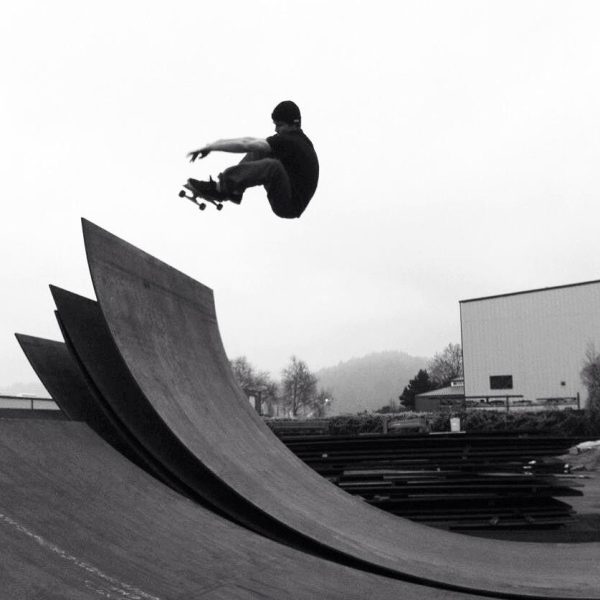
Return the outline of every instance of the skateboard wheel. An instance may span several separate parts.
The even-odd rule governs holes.
[[[221,205],[217,205],[217,210],[219,211],[223,209],[223,206]]]
[[[203,211],[204,209],[205,211],[206,205],[207,204],[201,203],[203,204],[199,204],[199,209]]]
[[[186,195],[185,191],[181,190],[179,193],[179,197],[183,198],[183,197],[187,196]]]

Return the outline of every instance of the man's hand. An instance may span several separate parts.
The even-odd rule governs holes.
[[[188,153],[187,156],[190,162],[193,162],[199,158],[205,158],[210,152],[210,150],[205,147],[204,148],[193,151]]]

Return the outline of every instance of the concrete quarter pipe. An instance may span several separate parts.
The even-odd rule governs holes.
[[[436,586],[505,597],[570,598],[600,598],[600,572],[597,568],[600,544],[549,545],[488,541],[440,531],[395,518],[352,498],[314,473],[285,448],[254,412],[234,380],[218,331],[212,290],[89,222],[84,220],[84,236],[90,270],[99,303],[114,341],[135,381],[166,429],[190,451],[199,467],[213,473],[231,493],[246,503],[250,511],[263,513],[276,529],[282,526],[328,550],[339,559],[369,570]]]

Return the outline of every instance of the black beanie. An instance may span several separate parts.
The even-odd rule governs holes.
[[[290,124],[301,125],[301,116],[299,107],[291,100],[285,100],[278,104],[273,111],[271,116],[273,121],[281,121]]]

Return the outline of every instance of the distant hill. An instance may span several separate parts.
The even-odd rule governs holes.
[[[342,362],[335,366],[324,368],[314,373],[319,379],[319,387],[330,390],[334,398],[330,414],[352,413],[375,410],[389,404],[390,400],[397,400],[404,388],[420,369],[426,368],[429,358],[414,357],[400,351],[386,351],[372,354]]]

